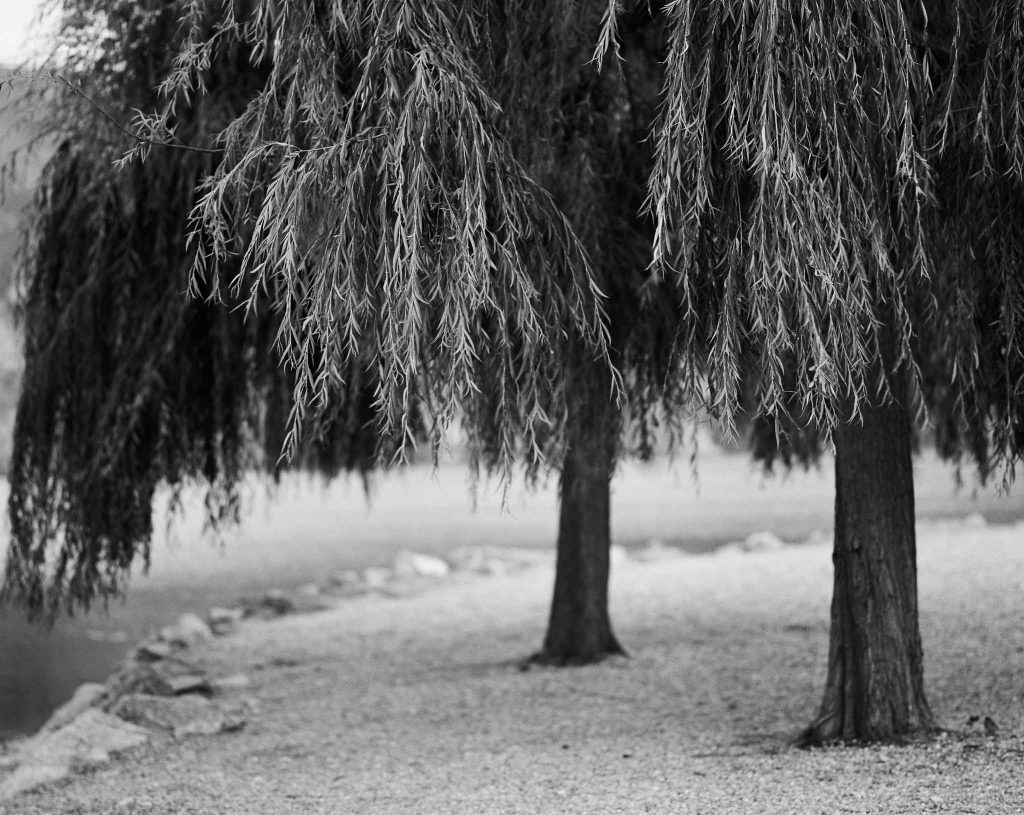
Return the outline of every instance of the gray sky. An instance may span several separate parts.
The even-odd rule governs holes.
[[[40,0],[0,0],[0,63],[10,64],[19,62],[31,53],[32,47],[29,41],[29,27],[40,5]]]

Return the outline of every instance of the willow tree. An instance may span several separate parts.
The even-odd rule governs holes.
[[[929,415],[936,421],[941,452],[951,456],[974,453],[984,474],[1001,461],[1010,475],[1020,452],[1022,396],[1020,230],[1020,52],[1011,3],[877,3],[864,2],[727,4],[694,0],[667,7],[669,51],[650,204],[657,221],[653,269],[678,282],[686,310],[679,340],[687,371],[704,373],[699,382],[712,411],[728,425],[751,392],[755,414],[830,435],[836,453],[835,574],[826,690],[819,715],[803,734],[804,741],[897,738],[935,728],[924,689],[917,598],[911,441],[916,422]]]
[[[708,2],[677,3],[668,10],[669,50],[664,110],[658,125],[657,165],[651,181],[651,205],[658,222],[654,262],[657,273],[676,276],[687,308],[680,344],[689,368],[704,372],[710,407],[728,424],[739,402],[743,372],[754,372],[757,412],[781,417],[798,411],[808,423],[831,432],[836,455],[835,572],[828,679],[821,715],[812,726],[813,738],[881,738],[934,727],[924,690],[917,607],[910,412],[919,377],[911,352],[913,330],[907,292],[928,278],[921,196],[930,179],[913,102],[923,94],[921,66],[903,6],[842,0],[834,3],[733,5]]]
[[[618,29],[614,50],[634,57],[603,73],[591,62],[606,9],[601,3],[490,2],[466,4],[437,0],[414,3],[357,0],[339,4],[261,2],[229,10],[213,31],[196,25],[163,89],[170,100],[163,113],[144,123],[154,140],[170,137],[177,107],[203,91],[212,54],[242,46],[271,65],[265,85],[220,137],[224,151],[194,211],[195,277],[210,282],[224,277],[224,264],[239,263],[234,290],[257,292],[272,284],[283,318],[281,356],[297,374],[294,401],[299,419],[309,407],[329,404],[346,385],[345,366],[361,353],[374,360],[380,437],[404,440],[410,405],[425,405],[436,434],[458,416],[467,431],[472,462],[509,477],[515,457],[524,457],[528,479],[544,461],[560,465],[561,505],[554,600],[540,661],[579,664],[621,651],[609,622],[610,483],[626,426],[638,429],[641,449],[650,441],[648,419],[662,395],[673,312],[643,293],[654,221],[642,211],[652,151],[644,142],[660,89],[660,31],[649,8],[627,16]],[[624,385],[632,398],[625,414],[619,398]]]
[[[509,475],[517,458],[531,475],[565,448],[570,384],[561,367],[571,357],[609,385],[605,400],[616,399],[602,306],[586,247],[565,214],[515,153],[507,124],[476,63],[464,59],[462,37],[488,37],[501,26],[491,17],[354,3],[330,15],[318,4],[239,3],[211,10],[205,3],[79,1],[65,3],[63,56],[72,55],[58,83],[75,91],[52,106],[44,125],[62,143],[39,188],[25,255],[26,379],[18,414],[10,505],[12,528],[4,595],[36,611],[84,605],[120,590],[134,559],[148,556],[151,499],[158,483],[206,482],[211,520],[230,518],[237,506],[237,485],[250,469],[271,468],[282,446],[287,457],[329,472],[400,458],[419,435],[438,447],[456,416],[463,422],[473,463]],[[161,111],[125,127],[136,109]]]
[[[621,50],[637,50],[644,66],[602,75],[589,62],[602,8],[580,16],[569,5],[498,3],[480,5],[357,3],[328,12],[316,4],[238,3],[213,12],[203,4],[66,3],[66,38],[107,32],[70,79],[82,105],[54,108],[48,124],[65,142],[41,188],[27,255],[28,383],[22,398],[11,504],[14,529],[5,594],[36,608],[82,604],[117,591],[137,554],[149,557],[149,501],[158,482],[206,481],[214,521],[235,510],[235,487],[247,469],[267,467],[280,425],[282,382],[291,389],[285,458],[301,454],[303,433],[321,440],[314,466],[370,465],[370,452],[401,457],[419,427],[436,447],[456,416],[467,430],[472,464],[508,476],[517,457],[532,478],[544,462],[564,462],[555,596],[541,660],[580,664],[619,650],[608,619],[609,485],[625,422],[638,429],[641,449],[650,442],[647,422],[668,357],[653,320],[637,320],[652,223],[640,214],[650,150],[640,145],[658,90],[657,42],[648,31],[649,13],[626,23]],[[623,415],[609,352],[628,372],[635,408]],[[197,296],[245,308],[249,319],[210,312]],[[213,356],[217,370],[194,381],[190,356]],[[159,109],[124,132],[128,110]],[[187,332],[188,318],[215,324],[211,335]],[[287,371],[283,376],[272,367],[268,336]]]

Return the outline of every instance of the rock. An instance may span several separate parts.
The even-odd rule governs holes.
[[[361,584],[362,580],[358,572],[351,569],[334,572],[328,579],[328,586],[333,587],[344,587],[356,584]]]
[[[309,583],[301,586],[297,589],[298,594],[307,597],[315,597],[320,595],[321,591],[319,586],[315,583]]]
[[[449,553],[448,562],[452,571],[470,572],[495,576],[505,574],[508,570],[506,563],[497,558],[490,555],[487,549],[480,547],[465,547]]]
[[[97,704],[108,690],[104,684],[96,683],[85,683],[77,687],[70,700],[57,708],[42,727],[43,732],[56,730],[68,724],[85,710]]]
[[[497,575],[521,571],[551,563],[552,555],[550,551],[508,547],[461,547],[450,552],[447,557],[448,562],[453,570],[471,572],[490,575]]]
[[[243,611],[243,617],[254,616],[267,619],[286,615],[295,612],[295,603],[280,590],[273,590],[260,597],[242,599],[239,604]]]
[[[168,677],[167,682],[172,694],[178,696],[191,693],[196,693],[204,695],[212,695],[213,689],[205,676],[201,674],[183,674],[176,676]]]
[[[407,551],[401,551],[396,555],[392,564],[392,569],[396,577],[403,578],[421,577],[432,578],[442,578],[448,576],[450,569],[447,562],[439,558],[428,555]]]
[[[220,637],[227,636],[235,632],[238,626],[236,622],[218,622],[216,623],[210,623],[211,631],[215,636]]]
[[[135,693],[141,693],[153,695],[172,695],[173,691],[166,675],[156,667],[156,663],[132,663],[114,674],[106,682],[108,703],[104,706],[109,711],[122,696]]]
[[[239,713],[228,713],[204,697],[193,694],[175,697],[152,696],[145,694],[130,694],[119,700],[113,711],[119,717],[131,722],[150,725],[171,731],[176,738],[192,735],[211,735],[240,728],[246,721]]]
[[[208,623],[234,622],[240,621],[244,615],[244,611],[240,608],[235,607],[229,608],[213,607],[208,611],[207,617]]]
[[[381,567],[373,567],[363,570],[361,576],[364,584],[371,589],[379,589],[384,587],[393,579],[394,575],[390,569]]]
[[[241,599],[238,604],[242,611],[244,618],[254,616],[260,619],[268,620],[292,614],[309,613],[323,610],[330,607],[329,603],[324,601],[319,595],[315,596],[298,594],[291,596],[286,594],[280,590],[275,589],[260,597]]]
[[[144,743],[149,738],[145,730],[94,708],[88,708],[66,725],[55,730],[46,730],[20,744],[18,765],[13,773],[0,782],[0,800],[5,800],[27,790],[64,778],[75,768],[82,768],[106,763],[112,754]]]
[[[144,694],[158,696],[171,696],[187,693],[202,693],[211,694],[212,690],[202,669],[187,661],[173,657],[157,662],[138,662],[127,665],[108,679],[106,686],[104,709],[110,712],[121,697],[132,694]]]
[[[161,628],[158,635],[160,641],[178,648],[186,648],[206,641],[211,638],[212,632],[208,624],[197,615],[188,613],[181,616],[175,624]]]
[[[213,636],[210,627],[201,617],[193,613],[186,613],[179,618],[175,626],[178,632],[179,639],[186,647],[208,641]]]
[[[137,659],[141,661],[153,662],[168,658],[172,655],[174,649],[168,642],[154,641],[146,641],[138,646],[135,650],[133,656]]]
[[[233,690],[247,688],[251,685],[251,681],[247,675],[243,674],[236,674],[228,676],[213,678],[209,683],[213,690],[217,693],[221,693]]]
[[[751,552],[770,551],[780,549],[785,546],[784,542],[773,533],[769,531],[761,531],[750,534],[741,544],[740,547],[744,552]]]
[[[354,596],[366,593],[369,589],[358,572],[354,570],[342,570],[331,575],[328,581],[328,588],[331,593],[343,596]]]
[[[244,615],[243,609],[239,608],[228,608],[214,607],[209,610],[207,616],[207,621],[212,633],[218,636],[222,636],[230,633],[234,631]]]

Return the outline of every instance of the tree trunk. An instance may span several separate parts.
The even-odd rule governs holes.
[[[834,592],[832,601],[828,675],[820,716],[800,736],[804,746],[840,740],[889,741],[934,730],[934,721],[923,688],[922,648],[918,620],[914,496],[911,450],[911,425],[906,406],[906,382],[898,375],[891,378],[894,402],[863,407],[862,418],[837,427],[834,432],[836,488],[834,551]]]
[[[531,658],[532,662],[555,665],[581,665],[599,661],[611,654],[624,654],[623,650],[613,634],[608,611],[608,586],[610,570],[610,484],[614,467],[615,430],[613,421],[608,415],[598,418],[592,422],[571,422],[569,444],[560,479],[560,507],[555,586],[548,627],[542,651]]]

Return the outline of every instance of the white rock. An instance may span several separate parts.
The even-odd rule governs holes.
[[[162,628],[159,633],[159,639],[172,645],[183,647],[188,647],[209,640],[213,634],[209,625],[197,615],[192,613],[187,613],[182,615],[174,625]]]
[[[320,587],[315,583],[308,583],[301,585],[296,592],[302,596],[311,597],[319,596],[321,592]]]
[[[56,730],[68,724],[82,712],[96,704],[106,692],[106,685],[99,683],[85,683],[76,688],[70,700],[55,710],[43,726],[42,730],[47,731]]]
[[[228,634],[234,631],[244,616],[244,610],[240,608],[230,608],[214,607],[208,610],[207,618],[210,629],[214,635],[221,636]]]
[[[177,621],[176,626],[183,636],[188,640],[188,644],[194,644],[207,641],[211,638],[212,633],[207,623],[200,617],[193,613],[185,613]]]
[[[631,555],[625,547],[618,544],[614,544],[610,546],[609,555],[611,568],[615,568],[623,565],[631,559]]]
[[[743,551],[750,552],[768,551],[780,549],[785,546],[784,542],[773,533],[769,531],[761,531],[753,533],[746,538],[741,545]]]
[[[448,564],[442,559],[428,555],[407,551],[401,551],[395,556],[392,566],[395,575],[400,578],[419,577],[442,578],[447,576],[450,571]]]
[[[88,708],[65,726],[53,731],[45,730],[22,743],[19,750],[20,761],[13,773],[0,782],[0,800],[8,799],[22,792],[66,777],[73,768],[98,765],[109,761],[111,754],[144,743],[149,737],[144,729],[120,720],[95,708]]]

